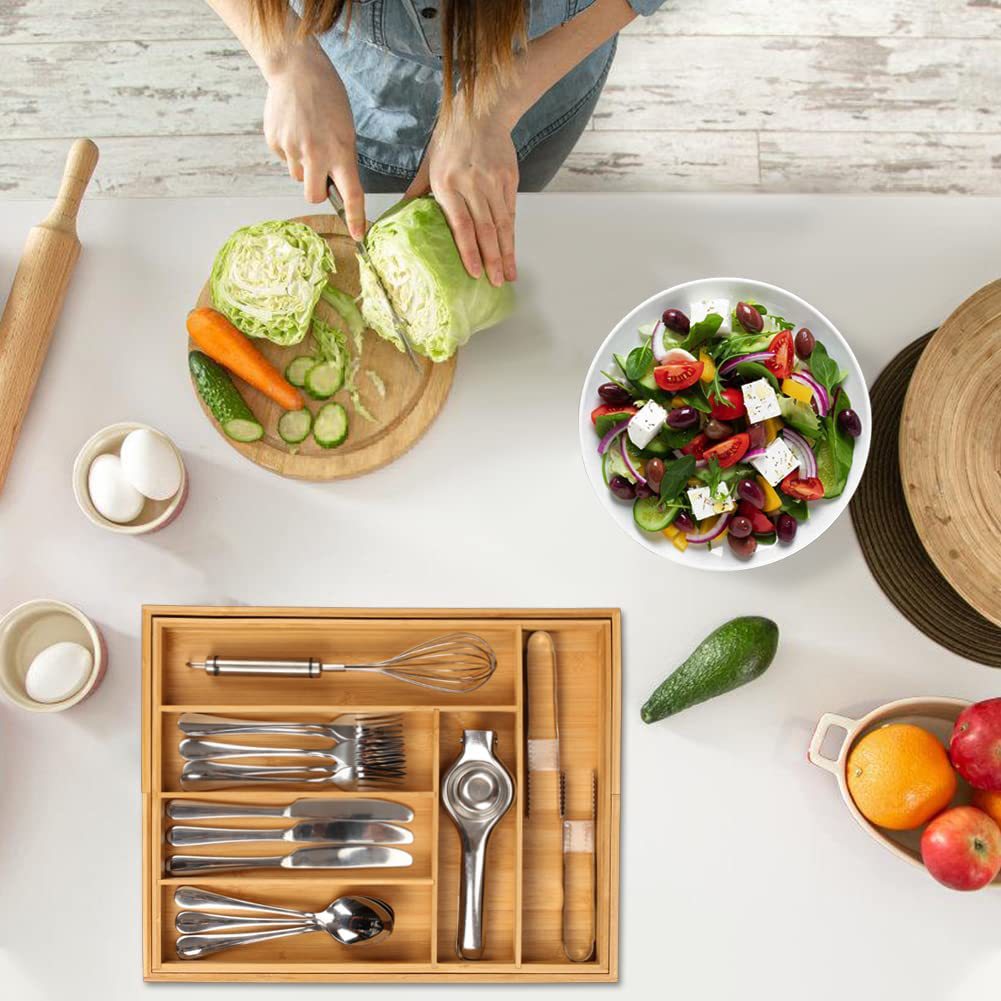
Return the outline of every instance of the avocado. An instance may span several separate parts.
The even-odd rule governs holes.
[[[651,695],[641,710],[642,721],[650,724],[746,684],[763,674],[774,658],[778,646],[779,630],[772,620],[757,616],[744,616],[728,621],[709,634],[690,655]]]

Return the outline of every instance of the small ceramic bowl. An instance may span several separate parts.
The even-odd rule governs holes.
[[[59,712],[80,703],[96,689],[106,671],[107,655],[104,640],[97,628],[79,609],[56,600],[38,599],[17,606],[0,619],[0,691],[14,704],[23,709],[38,712]],[[77,642],[91,651],[93,662],[90,676],[82,687],[67,699],[53,703],[38,702],[28,695],[25,686],[25,677],[29,666],[37,654],[51,645],[63,641]]]
[[[808,760],[834,774],[848,810],[859,826],[875,840],[905,862],[924,868],[920,851],[920,839],[923,827],[913,831],[891,831],[875,826],[862,815],[855,804],[847,785],[847,760],[852,748],[866,734],[889,723],[913,723],[930,731],[947,746],[956,718],[970,703],[964,700],[942,697],[920,697],[898,700],[881,706],[857,720],[831,713],[824,714],[819,721],[809,745]],[[845,736],[836,757],[832,759],[821,754],[821,750],[830,729],[843,729]],[[968,802],[972,790],[958,775],[957,792],[951,807]],[[1000,875],[991,886],[1001,886]]]
[[[154,532],[167,526],[178,516],[186,501],[188,493],[188,478],[181,454],[170,438],[157,430],[141,423],[123,422],[108,426],[97,432],[86,442],[77,455],[73,469],[73,488],[76,501],[81,510],[95,525],[119,534],[136,535]],[[97,456],[108,453],[117,455],[126,436],[131,432],[139,429],[148,430],[160,435],[170,444],[181,466],[182,476],[180,488],[172,498],[162,501],[147,499],[139,515],[131,522],[123,524],[111,521],[100,514],[90,499],[88,487],[88,477],[90,466]]]

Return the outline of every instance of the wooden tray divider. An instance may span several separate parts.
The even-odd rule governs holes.
[[[524,646],[524,629],[520,622],[517,627],[515,685],[517,709],[515,718],[516,768],[516,796],[513,808],[516,812],[515,912],[514,941],[515,967],[522,968],[523,919],[523,886],[524,852],[523,829],[525,808],[524,795],[527,764],[525,760],[525,735]]]
[[[433,763],[432,774],[433,790],[432,827],[432,856],[431,860],[433,887],[431,892],[430,943],[430,960],[433,967],[438,966],[438,937],[439,907],[437,897],[440,857],[440,824],[441,820],[440,799],[440,769],[438,765],[441,753],[441,710],[436,708],[433,714],[432,732],[433,736]]]

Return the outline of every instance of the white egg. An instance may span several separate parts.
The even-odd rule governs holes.
[[[60,702],[69,698],[80,690],[90,677],[94,659],[90,650],[76,642],[62,641],[49,646],[36,655],[29,666],[25,678],[25,689],[29,697],[37,702],[46,703]]]
[[[120,452],[122,471],[128,482],[147,498],[158,500],[168,500],[176,494],[181,487],[182,469],[174,450],[164,435],[145,429],[138,429],[129,433],[123,441]]]
[[[103,454],[96,457],[90,465],[88,473],[88,491],[92,502],[100,514],[108,520],[118,523],[127,523],[133,521],[141,512],[145,502],[143,495],[125,478],[119,457],[111,454]]]

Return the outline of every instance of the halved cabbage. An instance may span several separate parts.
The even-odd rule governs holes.
[[[474,280],[465,270],[443,211],[432,197],[422,197],[399,203],[378,219],[370,229],[365,241],[369,256],[397,313],[403,318],[415,350],[436,362],[449,359],[474,333],[502,321],[514,307],[514,289],[507,283],[496,289],[484,275]],[[394,332],[390,309],[377,279],[359,258],[363,315],[367,324],[381,336],[404,349]]]
[[[232,234],[216,256],[211,275],[213,305],[247,336],[270,340],[281,345],[294,345],[303,340],[309,330],[315,307],[335,267],[333,256],[324,238],[303,223],[275,220],[243,227]]]

